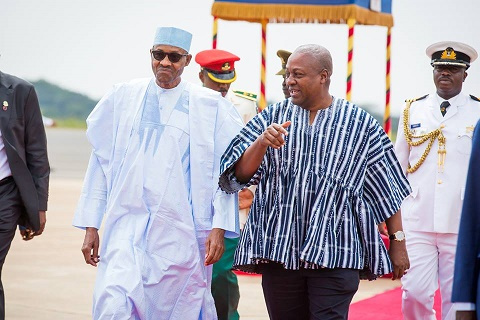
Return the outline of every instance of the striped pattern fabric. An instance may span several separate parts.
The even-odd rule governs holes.
[[[286,269],[313,268],[349,268],[362,270],[361,277],[370,279],[391,272],[392,268],[387,252],[376,226],[399,210],[402,200],[412,191],[395,156],[393,145],[383,129],[375,119],[365,111],[343,99],[334,98],[332,104],[326,109],[318,111],[313,123],[309,125],[309,111],[292,104],[289,99],[268,107],[250,121],[231,143],[222,157],[220,187],[230,193],[252,184],[258,184],[253,204],[236,252],[234,265],[236,269],[248,272],[258,272],[258,263],[273,261],[282,263]],[[243,153],[270,124],[288,121],[292,121],[285,145],[278,150],[271,148],[267,150],[261,165],[250,181],[244,185],[235,180],[233,166]]]

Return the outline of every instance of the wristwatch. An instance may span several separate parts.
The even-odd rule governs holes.
[[[389,235],[389,239],[391,240],[400,241],[404,241],[405,239],[405,233],[402,231],[400,230],[393,233],[394,234]]]

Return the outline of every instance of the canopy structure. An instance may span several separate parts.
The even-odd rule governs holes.
[[[320,23],[347,24],[349,28],[348,35],[348,58],[346,98],[351,101],[353,50],[354,28],[356,24],[365,25],[375,25],[387,27],[386,55],[386,102],[384,118],[384,129],[390,135],[391,131],[390,114],[390,52],[391,30],[393,26],[393,17],[391,13],[392,0],[260,0],[214,0],[211,12],[214,18],[213,37],[213,48],[217,47],[218,19],[233,21],[244,21],[262,23],[262,51],[260,97],[259,106],[261,110],[266,106],[265,91],[266,40],[266,24],[271,23]]]

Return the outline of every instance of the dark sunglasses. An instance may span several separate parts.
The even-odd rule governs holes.
[[[160,61],[164,60],[165,57],[168,56],[168,60],[173,63],[179,62],[182,57],[187,56],[189,55],[187,54],[182,54],[174,52],[168,53],[165,52],[161,50],[152,50],[151,52],[154,59],[158,61]]]

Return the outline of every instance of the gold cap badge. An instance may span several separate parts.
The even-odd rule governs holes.
[[[441,59],[453,60],[456,60],[456,54],[452,47],[448,47],[442,52]]]
[[[224,71],[228,71],[232,68],[231,67],[229,62],[225,62],[222,67],[221,69]]]

